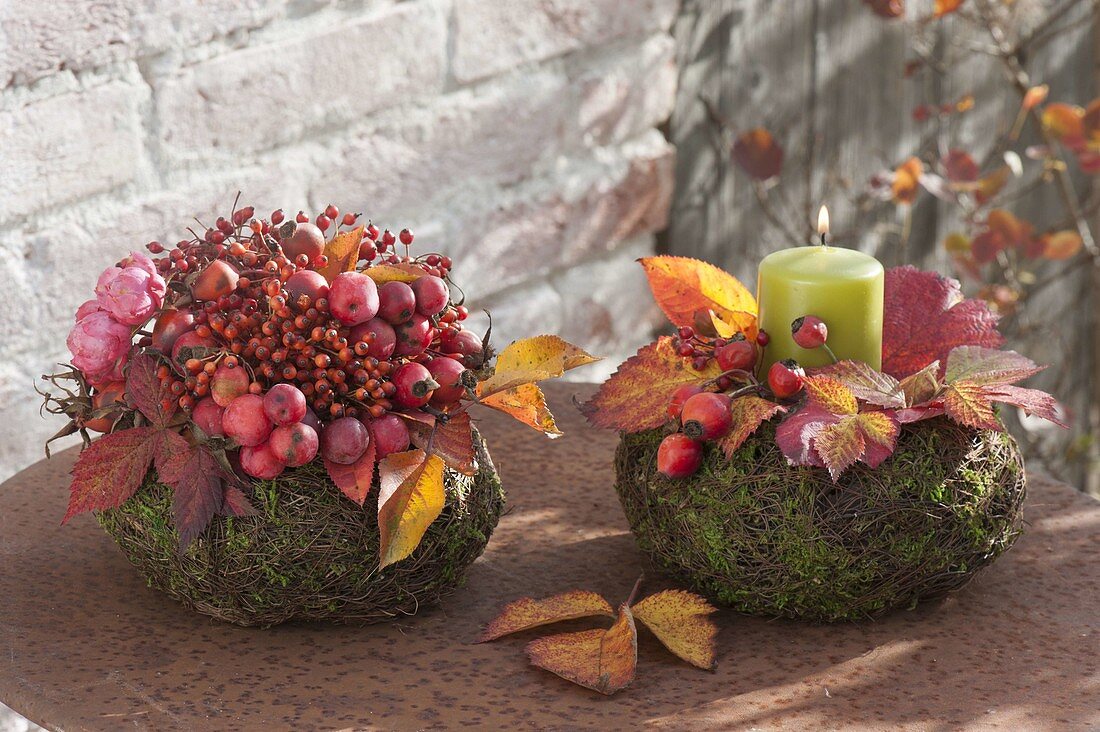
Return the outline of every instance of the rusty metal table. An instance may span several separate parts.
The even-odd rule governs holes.
[[[565,384],[548,390],[567,437],[556,441],[488,416],[483,425],[508,490],[510,509],[463,589],[441,607],[391,624],[360,627],[317,625],[244,629],[209,620],[150,590],[89,516],[59,528],[74,450],[26,469],[0,487],[0,700],[45,727],[68,730],[165,729],[611,729],[640,727],[704,729],[1080,729],[1100,726],[1097,618],[1100,584],[1100,504],[1064,485],[1033,478],[1027,506],[1028,532],[1007,556],[952,598],[868,623],[821,626],[720,613],[720,663],[714,674],[679,663],[642,632],[638,679],[627,691],[607,699],[528,665],[521,648],[538,630],[481,646],[468,643],[501,603],[525,594],[544,595],[579,586],[603,592],[614,604],[623,599],[647,563],[635,546],[613,492],[610,457],[616,437],[586,428],[567,398],[589,388]]]

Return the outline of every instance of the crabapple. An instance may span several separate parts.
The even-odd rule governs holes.
[[[222,419],[222,426],[226,436],[243,446],[255,446],[265,441],[270,433],[273,426],[264,409],[264,399],[256,394],[245,394],[235,398],[225,409]]]
[[[370,431],[374,440],[379,460],[389,454],[407,450],[410,445],[410,433],[404,419],[395,414],[389,413],[370,422]]]
[[[413,290],[408,284],[398,281],[391,281],[383,284],[378,288],[378,295],[379,301],[378,316],[393,325],[398,325],[409,320],[417,309],[417,301]]]
[[[282,426],[300,422],[306,414],[307,404],[305,396],[299,388],[289,383],[277,383],[270,388],[263,398],[265,412],[274,424]]]
[[[268,441],[257,445],[241,447],[239,457],[242,470],[250,476],[263,480],[270,480],[276,478],[284,471],[286,464],[274,451]]]
[[[378,313],[379,299],[377,286],[371,278],[359,272],[345,272],[336,276],[331,283],[329,293],[329,308],[332,315],[345,325],[357,325],[371,319]]]
[[[278,458],[282,460],[289,467],[298,467],[311,461],[317,454],[319,447],[319,438],[317,432],[310,426],[300,422],[289,424],[283,424],[272,431],[267,443]]]
[[[428,403],[433,394],[433,390],[439,387],[439,383],[434,380],[430,371],[420,363],[409,362],[402,365],[394,372],[391,380],[396,388],[393,398],[399,405],[410,408],[420,407]]]
[[[325,459],[338,464],[351,464],[357,461],[367,449],[369,444],[369,433],[366,427],[358,420],[352,417],[342,417],[332,422],[322,430],[320,444],[321,453]]]

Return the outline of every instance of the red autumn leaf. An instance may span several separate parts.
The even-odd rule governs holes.
[[[156,375],[158,363],[154,357],[144,353],[138,353],[130,360],[126,373],[126,396],[131,405],[139,410],[155,427],[162,428],[169,424],[178,406],[178,399],[169,392],[168,382],[162,382]]]
[[[739,135],[734,144],[732,154],[733,160],[754,179],[763,181],[775,177],[781,172],[784,154],[782,149],[767,130],[760,128],[756,128]]]
[[[173,514],[175,527],[179,535],[181,552],[205,530],[214,516],[224,510],[224,481],[228,476],[213,454],[201,446],[193,446],[176,433],[165,432],[168,455],[157,457],[157,470],[159,479],[173,487]]]
[[[905,12],[904,0],[862,0],[876,15],[888,19],[895,19],[903,16]]]
[[[939,18],[957,11],[962,5],[965,0],[935,0],[934,5],[934,17]]]
[[[893,181],[891,185],[891,193],[894,201],[899,204],[908,205],[914,202],[918,192],[920,178],[923,171],[923,165],[919,158],[911,157],[899,166],[894,172]]]
[[[945,411],[944,400],[940,399],[915,406],[894,411],[893,414],[900,424],[908,424],[944,415]]]
[[[446,465],[454,470],[467,475],[475,475],[475,459],[471,419],[468,412],[462,412],[450,415],[445,423],[438,419],[434,427],[428,427],[419,423],[413,423],[409,425],[412,442],[416,447],[441,457]]]
[[[67,511],[62,521],[63,524],[79,513],[118,507],[131,497],[141,486],[152,462],[159,443],[160,429],[145,426],[125,430],[104,435],[96,440],[80,454],[72,470],[71,493]]]
[[[371,439],[365,452],[355,463],[345,465],[333,462],[326,459],[323,461],[329,476],[337,487],[349,498],[362,507],[372,487],[377,453],[377,448],[375,440]]]
[[[1062,411],[1058,403],[1051,395],[1039,390],[1004,384],[986,386],[986,393],[992,401],[1008,404],[1020,408],[1027,414],[1039,417],[1063,427],[1069,427],[1062,419]]]
[[[1005,351],[977,346],[959,346],[952,350],[947,359],[944,379],[949,383],[965,380],[979,385],[1009,384],[1029,377],[1045,369],[1015,351]]]
[[[898,379],[919,371],[932,361],[945,362],[952,349],[959,345],[1000,346],[1004,339],[996,330],[997,318],[983,301],[963,298],[959,281],[934,273],[921,271],[911,266],[890,269],[886,275],[885,288],[882,371]]]
[[[972,182],[977,181],[980,175],[979,166],[967,151],[959,149],[950,149],[942,161],[945,174],[951,182]]]
[[[897,380],[890,376],[874,369],[862,361],[842,360],[837,363],[814,369],[813,376],[826,376],[836,380],[848,388],[857,399],[886,408],[900,408],[906,406],[904,392]]]
[[[672,323],[677,326],[696,327],[699,313],[708,314],[712,312],[723,322],[751,339],[756,337],[757,303],[753,295],[739,280],[712,264],[691,258],[671,256],[656,256],[640,259],[655,300]],[[722,335],[729,338],[733,333],[726,332]]]
[[[614,374],[602,384],[594,397],[581,406],[581,411],[594,426],[630,432],[638,432],[659,427],[668,420],[666,410],[676,389],[685,384],[702,383],[719,375],[717,364],[712,360],[703,371],[696,371],[691,366],[690,360],[680,356],[673,347],[671,338],[662,335],[656,342],[643,347],[639,352],[622,363]]]
[[[240,517],[253,516],[258,514],[258,512],[241,489],[233,485],[226,485],[223,497],[221,514],[227,516]]]
[[[733,400],[731,407],[732,415],[732,426],[728,433],[719,440],[719,444],[727,457],[731,456],[744,442],[751,435],[758,429],[760,425],[778,413],[785,412],[786,408],[781,405],[754,395],[745,395]]]
[[[834,481],[849,467],[859,460],[875,468],[893,452],[900,429],[898,420],[886,412],[875,411],[837,415],[811,401],[791,417],[783,422],[777,431],[777,442],[784,454],[793,464],[826,467]]]
[[[993,411],[991,400],[984,386],[970,382],[960,381],[947,386],[944,396],[944,406],[946,413],[951,419],[960,424],[978,429],[1000,430],[1004,429]]]
[[[838,380],[829,376],[816,376],[808,376],[805,380],[805,388],[809,404],[815,406],[835,415],[844,415],[855,414],[858,410],[858,404],[854,393]]]
[[[780,423],[777,429],[776,442],[785,456],[792,464],[822,467],[826,466],[813,447],[813,441],[824,428],[840,421],[841,417],[813,404],[807,404]]]

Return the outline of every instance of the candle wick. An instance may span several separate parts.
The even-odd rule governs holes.
[[[827,236],[826,232],[821,232],[820,235],[820,245],[824,247],[825,246],[827,246],[826,240],[826,236]]]

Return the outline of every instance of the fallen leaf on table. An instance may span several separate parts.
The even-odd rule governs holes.
[[[633,607],[634,618],[650,630],[666,648],[682,659],[702,669],[713,670],[716,666],[716,644],[717,628],[709,618],[717,609],[697,595],[681,590],[667,590],[648,596]]]
[[[578,590],[556,595],[539,600],[528,598],[522,598],[506,605],[499,615],[486,626],[476,642],[486,642],[513,633],[547,624],[585,617],[600,615],[610,617],[615,617],[614,609],[603,597],[594,592]]]
[[[620,609],[615,624],[608,630],[592,630],[554,635],[532,641],[524,648],[531,663],[579,685],[610,695],[629,685],[634,679],[637,662],[637,631],[630,608],[625,603]]]

